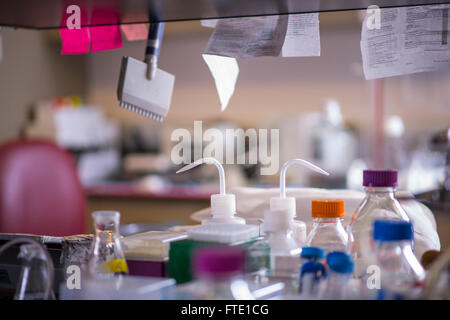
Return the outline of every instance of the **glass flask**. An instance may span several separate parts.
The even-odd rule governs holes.
[[[94,211],[92,215],[94,222],[95,234],[88,266],[89,275],[96,278],[106,279],[119,274],[128,274],[128,267],[121,247],[119,229],[120,213],[115,211]]]
[[[20,247],[20,251],[18,256],[22,261],[22,267],[20,277],[14,297],[15,300],[35,300],[54,299],[55,297],[52,289],[49,297],[46,297],[46,287],[51,284],[48,274],[48,270],[46,268],[47,258],[39,246],[32,244],[25,244]]]

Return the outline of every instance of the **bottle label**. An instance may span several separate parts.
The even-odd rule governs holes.
[[[116,259],[108,261],[107,261],[102,264],[101,263],[100,269],[102,273],[128,273],[128,267],[125,260],[123,259]]]
[[[289,276],[293,274],[295,274],[299,272],[300,264],[300,260],[298,256],[274,256],[273,258],[272,256],[273,262],[273,271],[275,275],[283,276]]]

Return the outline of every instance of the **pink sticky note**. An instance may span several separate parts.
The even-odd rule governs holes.
[[[84,27],[78,29],[60,28],[60,34],[62,41],[62,47],[61,54],[81,54],[89,52],[90,41],[90,37],[88,28]]]
[[[90,27],[90,32],[92,44],[91,51],[94,52],[114,49],[121,48],[123,44],[120,29],[118,25],[113,25],[109,26],[98,26]]]
[[[145,40],[147,39],[148,31],[146,24],[123,24],[125,25],[121,25],[122,30],[124,33],[128,41]]]

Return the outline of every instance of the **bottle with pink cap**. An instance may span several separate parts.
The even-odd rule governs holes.
[[[186,299],[203,300],[220,300],[224,299],[231,300],[253,300],[254,298],[244,278],[245,264],[245,251],[237,247],[217,246],[200,247],[193,252],[193,265],[192,265],[195,281],[178,287],[177,299],[183,298],[183,293]]]
[[[363,201],[352,217],[350,222],[349,233],[351,241],[351,253],[355,263],[354,275],[357,277],[365,277],[367,266],[372,265],[374,245],[372,238],[373,221],[381,218],[398,219],[406,221],[410,221],[408,216],[395,197],[395,192],[397,185],[397,171],[393,170],[363,170],[363,184],[366,195]]]

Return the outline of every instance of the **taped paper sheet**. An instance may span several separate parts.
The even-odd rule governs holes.
[[[381,9],[381,29],[369,29],[366,22],[369,16],[365,18],[362,28],[361,41],[361,50],[365,77],[367,80],[428,71],[433,71],[450,68],[449,8],[450,4],[441,5],[408,7],[385,9]]]
[[[319,19],[319,13],[312,13],[310,14],[297,14],[289,15],[287,29],[284,43],[282,49],[282,57],[297,57],[320,56],[320,42]]]
[[[231,57],[227,57],[215,55],[203,54],[203,58],[208,66],[209,69],[214,79],[219,98],[221,105],[221,111],[224,111],[228,104],[230,99],[234,93],[235,87],[239,72],[239,68],[236,59]]]
[[[146,40],[148,35],[148,31],[147,27],[145,23],[141,23],[143,24],[125,24],[121,25],[121,28],[125,35],[128,41]]]
[[[87,27],[83,27],[79,29],[73,29],[63,28],[59,29],[62,42],[62,47],[61,54],[81,54],[89,52],[90,44],[90,37],[89,30]]]
[[[113,25],[109,26],[98,26],[90,27],[90,32],[92,40],[92,46],[91,51],[94,52],[114,49],[121,48],[123,44],[122,41],[122,36],[118,25]]]
[[[249,58],[265,56],[284,57],[315,56],[320,56],[320,42],[318,13],[305,14],[243,18],[234,18],[218,20],[202,20],[202,26],[216,27],[204,51],[203,57],[214,79],[221,104],[221,110],[224,111],[230,99],[234,92],[239,70],[236,58]]]
[[[264,56],[279,56],[283,45],[288,23],[288,15],[274,16],[243,18],[232,18],[219,20],[203,54],[219,55],[237,58],[248,58]]]

